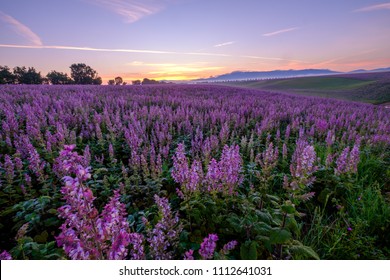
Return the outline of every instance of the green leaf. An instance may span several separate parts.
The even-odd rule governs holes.
[[[47,241],[48,236],[48,232],[46,230],[44,231],[40,234],[35,236],[34,239],[35,242],[40,243],[46,243]]]
[[[270,240],[271,244],[282,244],[289,240],[291,237],[291,233],[288,231],[284,229],[276,228],[278,229],[273,229],[270,236]]]
[[[268,213],[263,211],[257,210],[256,211],[256,217],[261,221],[265,223],[270,224],[272,219],[272,216]]]
[[[294,206],[292,205],[282,205],[282,211],[288,214],[294,214],[295,212],[296,211]]]
[[[243,243],[240,248],[240,253],[241,259],[246,260],[257,260],[257,242],[255,241],[248,241],[244,243]]]
[[[47,213],[55,215],[57,214],[57,210],[52,208],[53,209],[49,209],[47,212]]]
[[[262,222],[257,222],[259,223],[255,223],[253,226],[254,231],[258,234],[268,236],[271,229],[272,229],[270,225],[267,224]]]
[[[287,228],[292,232],[297,234],[299,233],[299,229],[298,224],[294,217],[290,217],[290,219],[289,217],[286,224],[286,228]]]
[[[54,217],[50,217],[52,218],[49,218],[44,221],[44,225],[47,227],[55,226],[59,226],[60,222],[61,222],[58,218]]]
[[[266,197],[270,199],[271,201],[275,202],[279,202],[280,200],[280,198],[278,196],[266,194]]]
[[[318,260],[320,259],[317,253],[310,247],[300,244],[298,245],[293,245],[288,247],[289,251],[295,255],[299,255],[303,257]]]

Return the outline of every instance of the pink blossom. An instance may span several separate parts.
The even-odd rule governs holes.
[[[204,238],[204,239],[199,250],[199,253],[202,258],[202,259],[206,260],[208,259],[212,259],[216,248],[216,243],[218,240],[219,239],[217,234],[209,234],[208,237]]]

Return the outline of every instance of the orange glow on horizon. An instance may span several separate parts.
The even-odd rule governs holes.
[[[166,66],[164,67],[158,67],[151,71],[138,73],[131,75],[125,73],[113,75],[106,73],[102,76],[103,84],[107,84],[109,80],[111,80],[118,76],[122,77],[124,81],[130,84],[135,80],[143,80],[144,78],[153,79],[159,81],[188,81],[216,76],[233,72],[234,71],[265,71],[284,70],[323,69],[328,69],[341,72],[347,72],[359,69],[364,69],[369,70],[378,68],[387,67],[390,65],[390,59],[386,60],[373,59],[373,60],[352,60],[342,58],[332,59],[316,62],[306,63],[288,62],[277,67],[274,65],[263,65],[260,68],[258,64],[246,63],[238,64],[241,66],[217,67],[201,67],[192,69],[188,68],[182,70],[175,66],[173,67],[174,64],[156,65],[157,66]]]

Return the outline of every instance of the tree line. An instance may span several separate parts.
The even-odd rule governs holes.
[[[25,66],[21,67],[17,66],[11,70],[8,66],[0,66],[0,84],[87,84],[98,85],[102,84],[102,79],[99,77],[97,72],[89,66],[83,63],[75,63],[70,66],[71,71],[70,78],[67,73],[59,72],[54,70],[49,72],[46,76],[42,76],[34,67],[30,67],[26,68]]]
[[[69,77],[67,73],[59,72],[54,70],[49,72],[45,77],[33,67],[15,67],[11,70],[8,66],[0,66],[0,84],[43,84],[64,85],[68,84],[95,85],[101,85],[103,80],[99,77],[97,72],[89,66],[83,63],[75,63],[70,66],[71,72]],[[143,80],[136,80],[132,81],[132,85],[137,85],[160,84],[165,83],[164,81],[160,82],[153,79],[144,78]],[[108,85],[126,85],[127,83],[123,81],[122,77],[118,76],[113,79],[108,81]]]

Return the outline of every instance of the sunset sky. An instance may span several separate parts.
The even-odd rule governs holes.
[[[213,76],[237,70],[262,71],[282,69],[326,68],[341,71],[348,71],[361,68],[370,69],[390,66],[390,2],[370,0],[273,0],[64,0],[0,0],[0,65],[14,66],[33,66],[45,76],[50,69],[68,73],[71,63],[85,63],[95,69],[105,81],[121,75],[126,81],[145,78],[181,80]]]

